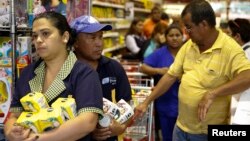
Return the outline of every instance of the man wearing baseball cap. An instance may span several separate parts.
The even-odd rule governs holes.
[[[81,16],[72,21],[71,27],[76,33],[76,41],[74,47],[77,58],[81,61],[88,64],[95,70],[98,72],[103,92],[103,97],[113,102],[117,102],[121,99],[124,99],[126,101],[131,101],[131,89],[126,73],[121,64],[114,60],[106,57],[102,56],[103,46],[103,31],[108,31],[112,29],[112,25],[103,24],[99,23],[94,17],[90,16]],[[121,124],[113,120],[109,127],[105,128],[98,126],[93,133],[93,138],[97,140],[116,141],[118,135],[123,133],[127,126],[125,122],[125,124]],[[115,97],[115,101],[112,101],[112,97]],[[111,94],[115,92],[115,95]]]

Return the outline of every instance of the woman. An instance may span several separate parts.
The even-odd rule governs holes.
[[[250,33],[249,35],[250,31],[250,24],[249,20],[245,19],[238,18],[234,20],[230,20],[228,23],[229,31],[229,35],[233,37],[236,41],[237,42],[240,44],[245,52],[245,53],[249,60],[250,60]]]
[[[125,42],[126,46],[129,51],[130,52],[122,57],[125,59],[140,59],[139,53],[141,50],[146,39],[146,38],[143,34],[142,27],[143,29],[143,20],[141,19],[134,19],[131,24],[129,29],[126,35]]]
[[[181,29],[178,25],[174,24],[173,24],[168,27],[168,28],[165,33],[166,41],[167,45],[165,45],[158,49],[150,55],[144,59],[144,61],[141,67],[141,71],[146,74],[154,76],[155,82],[158,82],[162,76],[163,75],[168,71],[168,69],[174,61],[174,59],[178,51],[182,45],[183,34]],[[155,105],[156,111],[159,117],[160,121],[161,130],[162,130],[163,141],[172,141],[172,132],[177,118],[178,112],[178,94],[179,82],[175,82],[175,83],[165,94],[160,97],[155,101]]]
[[[228,21],[229,33],[228,33],[236,42],[240,44],[245,53],[249,61],[250,59],[250,24],[249,20],[245,19],[237,18],[238,19]],[[231,124],[236,124],[238,123],[234,123],[234,118],[237,106],[241,95],[245,94],[249,94],[250,93],[250,89],[247,89],[241,93],[233,95],[231,101]]]
[[[7,139],[11,141],[25,141],[34,140],[45,141],[75,140],[90,141],[90,134],[96,127],[98,120],[98,114],[102,114],[102,93],[101,86],[99,82],[98,74],[88,66],[77,60],[77,59],[73,52],[67,50],[73,43],[70,35],[71,31],[66,19],[63,15],[55,12],[48,12],[38,15],[33,22],[32,33],[33,42],[35,46],[37,53],[40,57],[38,61],[30,65],[24,69],[17,83],[10,110],[11,114],[4,128]],[[77,117],[67,121],[57,128],[53,129],[53,130],[38,134],[32,133],[31,131],[15,124],[16,121],[23,109],[20,102],[20,98],[31,92],[38,92],[43,93],[50,106],[58,97],[68,97],[68,95],[72,95],[76,102]]]
[[[164,23],[160,22],[159,23],[158,22],[154,28],[153,32],[150,39],[146,41],[143,48],[141,52],[144,59],[152,53],[159,47],[166,42],[165,36],[164,34],[168,26]]]

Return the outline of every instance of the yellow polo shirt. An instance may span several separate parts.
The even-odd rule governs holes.
[[[214,124],[227,124],[228,120],[230,103],[230,96],[226,96],[218,97],[215,99],[208,112],[205,121],[201,122],[198,121],[198,104],[203,96],[208,90],[216,88],[224,84],[233,79],[236,75],[245,70],[250,69],[250,63],[247,59],[241,47],[230,37],[221,31],[220,31],[217,39],[212,47],[204,52],[200,53],[197,45],[190,40],[184,44],[178,53],[176,57],[175,61],[170,68],[168,73],[171,75],[181,77],[181,83],[179,89],[179,113],[177,121],[177,125],[183,130],[189,133],[194,134],[207,134],[207,125]]]

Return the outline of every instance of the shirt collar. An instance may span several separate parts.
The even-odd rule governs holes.
[[[77,59],[73,52],[69,52],[69,54],[67,58],[59,72],[49,88],[48,89],[45,94],[44,94],[48,102],[48,103],[63,92],[66,88],[63,81],[70,73]],[[45,64],[43,60],[35,70],[35,77],[29,81],[30,89],[31,87],[31,92],[42,92],[42,88],[44,83],[45,73]]]

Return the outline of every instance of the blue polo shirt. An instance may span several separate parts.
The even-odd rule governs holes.
[[[126,73],[124,69],[119,62],[116,61],[112,59],[102,56],[99,61],[99,65],[98,65],[97,69],[102,87],[103,95],[106,99],[112,100],[112,90],[115,90],[116,95],[115,96],[116,101],[117,103],[120,99],[124,99],[126,101],[132,100],[131,99],[131,89]]]
[[[120,99],[124,99],[126,101],[130,101],[131,99],[131,89],[126,73],[124,69],[119,62],[116,61],[112,59],[102,56],[99,61],[99,64],[97,68],[97,71],[99,75],[100,81],[102,86],[103,96],[104,97],[109,100],[112,101],[112,90],[115,90],[115,97],[117,103]],[[110,138],[109,138],[105,141],[116,141],[118,140],[117,137],[112,137]]]
[[[157,110],[160,115],[163,115],[171,117],[177,117],[178,113],[178,96],[179,82],[175,82],[170,88],[167,92],[155,100],[155,105]],[[170,52],[167,48],[168,47],[164,46],[160,48],[154,51],[154,52],[144,59],[144,63],[152,67],[157,68],[170,67],[170,66],[174,61],[174,59]],[[154,76],[154,77],[157,83],[159,80],[159,79],[163,76],[159,75]]]

